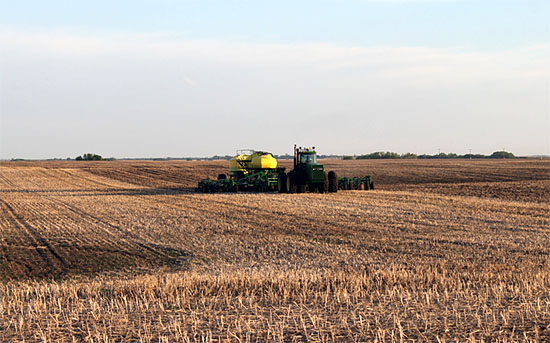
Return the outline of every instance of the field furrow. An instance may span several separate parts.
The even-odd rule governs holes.
[[[328,342],[371,341],[493,341],[497,342],[544,341],[550,339],[550,192],[550,164],[538,161],[501,162],[414,162],[404,161],[395,171],[396,162],[333,161],[326,164],[344,175],[364,175],[371,167],[377,187],[370,191],[345,191],[334,194],[223,193],[202,194],[192,191],[197,180],[226,171],[222,162],[131,162],[0,164],[0,303],[0,341],[44,341],[46,336],[55,341],[205,341],[209,342],[268,341]]]

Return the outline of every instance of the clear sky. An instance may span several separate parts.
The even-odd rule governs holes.
[[[315,145],[321,154],[359,154],[379,151],[426,153],[448,152],[489,154],[503,148],[519,155],[550,154],[550,0],[370,0],[264,1],[162,0],[106,1],[0,0],[0,159],[72,157],[88,152],[117,157],[207,156],[233,153],[237,149],[248,148],[291,154],[292,144]]]

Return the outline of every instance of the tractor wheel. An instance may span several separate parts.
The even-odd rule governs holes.
[[[292,189],[292,183],[293,185],[292,176],[292,172],[290,172],[286,175],[287,185],[287,193],[291,193]]]
[[[326,193],[328,189],[328,176],[326,172],[324,172],[324,181],[318,185],[318,189],[319,193]]]
[[[219,174],[218,176],[218,180],[226,180],[227,178],[226,174]]]
[[[294,172],[297,189],[297,193],[305,193],[307,189],[307,184],[308,180],[307,173],[303,170],[299,170],[299,171],[295,173]]]
[[[316,188],[319,193],[325,193],[326,187],[325,188],[325,183],[322,183],[318,184]]]
[[[332,171],[331,170],[328,174],[328,192],[337,192],[338,190],[338,178],[336,172]]]
[[[296,193],[297,191],[296,174],[292,171],[287,174],[289,188],[288,189],[288,193]]]
[[[375,182],[371,181],[369,187],[372,191],[374,188],[374,183]]]
[[[287,193],[288,191],[287,178],[287,174],[286,174],[283,172],[278,174],[278,181],[277,188],[279,193]]]

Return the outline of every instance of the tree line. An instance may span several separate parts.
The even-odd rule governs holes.
[[[84,154],[76,157],[75,160],[78,161],[97,161],[112,160],[116,160],[113,158],[104,158],[100,155],[92,153],[86,153]]]
[[[504,159],[517,158],[513,153],[505,151],[494,151],[491,155],[475,154],[467,154],[461,155],[454,153],[442,153],[431,155],[427,154],[423,154],[419,155],[412,153],[399,154],[394,152],[373,152],[373,153],[356,156],[344,156],[343,159],[345,160],[360,159],[482,159],[486,158],[499,159]]]

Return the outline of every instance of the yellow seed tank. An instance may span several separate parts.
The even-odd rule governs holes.
[[[234,157],[229,161],[230,171],[231,175],[235,173],[240,172],[247,174],[249,170],[272,169],[276,169],[278,166],[277,161],[271,153],[257,151],[250,154],[239,154]]]

